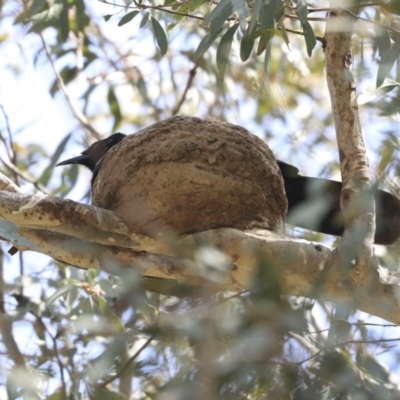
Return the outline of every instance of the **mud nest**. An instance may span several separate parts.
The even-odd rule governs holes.
[[[265,143],[242,127],[212,119],[203,119],[188,117],[174,117],[155,124],[127,137],[107,153],[92,188],[92,205],[115,211],[134,231],[152,235],[171,228],[177,234],[190,233],[224,227],[229,227],[245,230],[257,228],[282,231],[287,204],[282,177],[271,151]]]

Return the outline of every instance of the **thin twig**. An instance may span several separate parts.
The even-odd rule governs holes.
[[[141,353],[151,342],[154,338],[154,336],[150,336],[146,341],[138,350],[133,356],[129,358],[129,359],[117,373],[112,377],[104,381],[101,385],[101,387],[105,387],[110,383],[122,376],[123,374],[126,370],[137,358]]]
[[[58,364],[59,369],[62,388],[62,398],[65,400],[67,399],[67,388],[66,381],[64,373],[64,367],[58,350],[56,337],[54,337],[43,322],[41,318],[34,313],[36,320],[40,325],[47,333],[51,339],[53,346],[54,353]]]
[[[40,33],[39,35],[40,39],[41,39],[43,48],[45,52],[50,63],[57,80],[58,85],[64,96],[71,111],[74,116],[78,121],[82,127],[92,133],[96,140],[101,140],[101,134],[90,125],[87,119],[79,109],[75,106],[68,93],[62,78],[55,67],[51,54],[43,37]]]
[[[352,6],[350,5],[346,8],[353,8],[357,9],[361,8],[374,7],[380,6],[380,4],[379,3],[371,2],[372,3],[367,3],[354,5]],[[308,9],[308,13],[325,12],[329,12],[334,10],[333,8],[329,7],[323,7],[321,8],[310,8]]]
[[[26,367],[25,362],[24,355],[22,354],[14,337],[12,320],[8,318],[6,314],[6,310],[4,306],[5,295],[5,291],[4,274],[3,267],[4,255],[2,250],[0,247],[0,331],[2,338],[2,342],[8,353],[8,356],[13,360],[14,364],[19,366]]]
[[[289,19],[298,20],[300,20],[299,19],[298,15],[290,14],[284,14],[284,17]],[[316,18],[312,17],[311,18],[307,18],[308,21],[319,21],[326,22],[326,18],[314,17]]]
[[[135,6],[127,6],[124,4],[119,4],[105,0],[100,0],[102,4],[103,3],[111,5],[115,7],[122,7],[125,9],[138,9],[140,10],[153,9],[165,12],[171,14],[184,17],[195,19],[203,21],[205,18],[190,14],[185,13],[181,13],[176,11],[165,9],[161,6],[156,6],[146,5],[135,3]],[[235,21],[238,18],[234,18]]]
[[[0,103],[0,108],[1,110],[6,123],[6,128],[8,135],[9,142],[9,146],[5,146],[9,157],[15,165],[17,164],[16,155],[16,154],[13,147],[13,137],[9,121],[8,115],[5,110],[4,106]]]
[[[279,30],[285,30],[287,32],[303,36],[305,36],[304,32],[294,30],[284,27],[286,28],[276,28]],[[324,39],[323,37],[315,36],[316,40],[317,40],[323,44],[324,43]]]
[[[9,121],[8,115],[5,110],[4,106],[0,103],[0,108],[2,112],[6,124],[6,128],[8,135],[9,144],[7,145],[6,139],[1,135],[1,140],[3,141],[4,145],[5,148],[9,158],[13,164],[13,165],[17,166],[17,157],[13,147],[13,137]],[[19,186],[18,173],[17,175],[15,171],[13,171],[14,179],[16,184]]]
[[[18,169],[17,167],[7,160],[0,157],[0,162],[8,169],[13,173],[17,175],[26,181],[32,184],[36,189],[44,194],[48,194],[45,188],[35,179],[29,176],[23,172]]]
[[[188,91],[192,85],[196,74],[199,63],[199,59],[194,66],[189,72],[188,80],[187,81],[186,86],[179,101],[175,107],[172,111],[172,116],[176,115],[179,111],[183,104],[186,98]]]

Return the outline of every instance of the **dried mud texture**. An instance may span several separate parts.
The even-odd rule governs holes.
[[[272,153],[264,142],[241,127],[212,119],[202,119],[190,117],[174,117],[145,128],[137,133],[129,136],[107,153],[92,187],[92,205],[115,211],[134,231],[153,235],[171,229],[178,234],[197,232],[215,228],[230,227],[244,230],[258,227],[281,232],[287,205],[282,178]]]

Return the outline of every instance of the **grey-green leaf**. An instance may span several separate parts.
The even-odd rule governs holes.
[[[264,61],[264,72],[266,76],[268,75],[269,71],[269,65],[271,53],[271,48],[272,46],[270,41],[266,49]]]
[[[62,9],[60,15],[60,31],[61,37],[64,41],[68,39],[69,32],[70,28],[69,23],[69,5],[68,0],[62,0]]]
[[[236,31],[239,25],[240,24],[235,24],[226,31],[222,37],[219,45],[217,51],[217,66],[220,78],[223,79],[229,59],[229,55],[231,50],[233,38]]]
[[[114,124],[112,129],[114,132],[122,120],[122,116],[118,100],[115,94],[115,92],[112,86],[109,87],[108,96],[108,101],[111,113],[113,115],[114,119]]]
[[[365,104],[378,98],[386,94],[396,88],[400,86],[400,83],[390,79],[385,79],[384,83],[379,87],[373,90],[367,90],[357,98],[357,101],[359,105]]]
[[[306,21],[302,24],[306,45],[307,49],[307,53],[311,58],[312,52],[312,51],[316,45],[316,39],[315,34],[312,27],[311,26],[308,21]]]
[[[299,17],[303,30],[308,54],[311,58],[312,51],[316,44],[316,39],[315,34],[307,18],[308,14],[307,7],[307,3],[303,0],[298,0],[297,13]]]
[[[253,32],[257,25],[259,15],[261,8],[263,4],[263,0],[255,0],[254,7],[252,14],[252,16],[250,22],[248,26],[247,33],[249,35]]]
[[[249,58],[254,45],[254,39],[246,35],[242,38],[240,49],[240,55],[242,62],[247,61],[248,57]]]
[[[261,8],[259,17],[260,29],[262,31],[272,29],[270,30],[275,29],[275,15],[277,7],[277,0],[271,0],[273,1],[263,3]]]
[[[195,62],[196,61],[205,53],[215,40],[220,33],[222,29],[212,33],[211,32],[206,35],[201,41],[198,46],[193,57]]]
[[[84,32],[86,18],[85,9],[85,5],[83,0],[75,0],[76,8],[76,19],[79,31],[82,32]]]
[[[55,18],[59,17],[62,11],[63,7],[63,5],[58,3],[53,5],[49,8],[49,9],[42,12],[36,14],[31,17],[31,20],[36,23],[45,23]]]
[[[139,29],[142,29],[147,23],[149,19],[149,15],[150,16],[149,12],[146,12],[143,16],[143,17],[140,23]]]
[[[122,26],[131,21],[131,20],[140,12],[136,10],[128,13],[122,17],[118,24],[118,26]]]
[[[379,56],[381,57],[385,56],[385,55],[389,50],[391,46],[391,41],[390,36],[388,33],[387,29],[378,25],[374,25],[375,33],[375,44],[379,51]]]
[[[52,175],[54,168],[55,165],[59,159],[60,156],[63,152],[71,136],[71,134],[69,134],[65,136],[65,137],[59,144],[55,152],[51,158],[50,162],[47,168],[45,169],[40,178],[39,181],[43,186],[47,185]]]
[[[307,21],[307,13],[308,15],[307,7],[307,3],[303,0],[298,0],[297,5],[297,13],[301,22],[303,23]]]
[[[210,34],[216,31],[220,31],[224,24],[227,19],[235,12],[239,10],[243,11],[241,14],[246,13],[245,9],[248,8],[247,7],[243,0],[221,0],[217,5],[206,18],[204,22],[204,26],[210,24]]]
[[[151,18],[153,29],[157,43],[160,49],[161,53],[162,56],[166,54],[168,47],[168,43],[166,34],[164,30],[160,24],[155,18]]]
[[[400,39],[393,44],[390,50],[385,53],[381,60],[381,63],[378,69],[377,78],[377,82],[376,84],[379,88],[383,83],[385,79],[389,74],[395,62],[399,58],[400,52]]]

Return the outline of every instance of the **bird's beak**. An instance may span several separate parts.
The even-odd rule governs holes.
[[[56,165],[56,166],[60,166],[74,164],[81,164],[83,160],[86,160],[87,158],[87,156],[85,155],[79,155],[81,156],[74,157],[61,162],[57,164]]]

